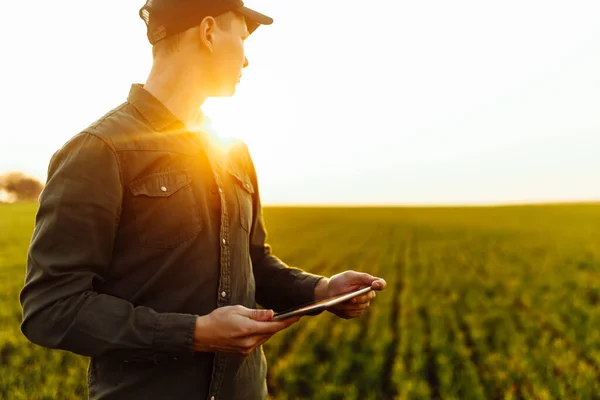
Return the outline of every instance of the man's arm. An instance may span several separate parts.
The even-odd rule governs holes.
[[[158,313],[147,307],[135,307],[126,300],[96,292],[95,287],[104,280],[110,263],[122,202],[122,188],[119,164],[112,147],[102,139],[90,133],[82,133],[75,137],[54,155],[50,164],[47,183],[40,197],[40,206],[28,255],[26,280],[20,298],[23,309],[22,331],[29,340],[45,347],[62,349],[86,356],[98,356],[114,350],[134,351],[135,354],[148,355],[163,353],[191,354],[196,316],[176,313]]]
[[[250,253],[256,285],[256,300],[261,306],[277,311],[281,311],[315,301],[315,290],[318,284],[324,277],[305,272],[297,268],[290,267],[272,254],[271,247],[266,243],[267,235],[262,212],[262,208],[255,168],[245,144],[244,150],[250,174],[255,190],[252,228],[250,234]]]
[[[315,301],[319,301],[327,298],[330,297],[328,293],[330,279],[328,278],[322,277],[324,278],[320,280],[315,287]]]

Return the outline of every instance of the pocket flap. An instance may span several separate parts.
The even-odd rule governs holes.
[[[246,177],[241,175],[236,172],[229,170],[228,172],[232,175],[241,187],[251,194],[254,194],[255,190],[253,185],[251,181]]]
[[[186,172],[165,172],[163,173],[156,173],[134,181],[129,185],[131,193],[135,196],[144,195],[150,197],[168,197],[170,196],[191,183],[191,180]]]

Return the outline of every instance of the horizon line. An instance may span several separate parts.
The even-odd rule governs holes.
[[[275,203],[262,203],[263,208],[489,208],[512,207],[543,206],[585,206],[600,205],[600,199],[591,199],[593,200],[537,201],[527,201],[476,203],[366,203]],[[0,199],[0,205],[25,204],[37,203],[37,200],[13,201],[4,201]]]
[[[286,207],[295,208],[482,208],[505,207],[534,206],[558,206],[581,205],[600,205],[600,199],[594,199],[590,200],[585,200],[527,201],[518,201],[479,203],[379,203],[321,203],[263,203],[263,207],[276,208],[282,208]]]

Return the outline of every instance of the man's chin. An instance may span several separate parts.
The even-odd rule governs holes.
[[[235,94],[236,90],[236,85],[232,86],[234,87],[226,88],[224,88],[218,91],[210,97],[231,97]]]

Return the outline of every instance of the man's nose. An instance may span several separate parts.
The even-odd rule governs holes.
[[[243,68],[246,68],[249,64],[249,62],[246,56],[245,59],[244,63]]]

